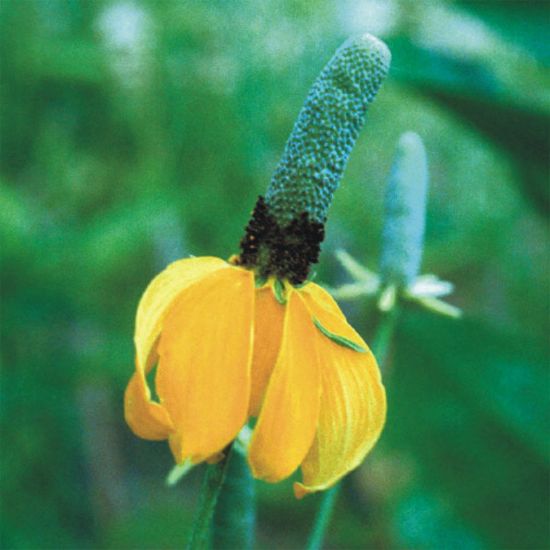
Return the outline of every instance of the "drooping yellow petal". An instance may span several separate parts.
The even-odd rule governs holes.
[[[172,263],[152,280],[142,296],[137,310],[135,334],[134,338],[138,362],[138,368],[142,368],[148,371],[156,361],[155,344],[160,334],[163,320],[170,306],[180,293],[192,284],[209,274],[228,265],[225,261],[214,257],[196,257],[183,259]]]
[[[321,406],[318,429],[312,446],[302,465],[303,482],[294,484],[295,494],[299,499],[307,493],[328,488],[350,471],[358,466],[377,441],[384,425],[386,413],[386,397],[376,360],[366,344],[348,323],[336,304],[324,290],[316,285],[304,298],[312,315],[316,318],[331,332],[361,347],[366,352],[359,352],[337,343],[318,330],[316,342],[321,364]]]
[[[358,358],[359,353],[346,349],[337,353],[332,358],[327,348],[323,361],[332,361],[332,366],[323,366],[321,408],[318,431],[311,449],[302,465],[303,483],[295,483],[295,495],[300,498],[307,493],[325,489],[331,486],[350,471],[359,466],[378,439],[385,421],[386,407],[385,392],[379,379],[370,372],[368,362],[375,364],[373,356]],[[333,347],[337,345],[332,343],[325,347]]]
[[[126,388],[124,400],[124,408],[125,420],[129,426],[136,435],[145,439],[156,440],[160,440],[168,438],[173,429],[173,425],[169,415],[165,408],[160,404],[152,401],[150,391],[142,369],[137,369]]]
[[[254,476],[274,483],[289,476],[300,464],[311,446],[317,425],[319,412],[320,388],[319,358],[314,344],[317,330],[311,321],[311,317],[298,292],[291,291],[288,295],[281,346],[277,361],[269,382],[261,410],[250,445],[248,458]]]
[[[259,414],[260,408],[270,376],[275,365],[281,342],[285,308],[275,299],[271,286],[267,285],[256,291],[254,330],[254,350],[251,375],[252,379],[249,414],[254,417]]]
[[[158,347],[159,359],[156,378],[156,389],[174,424],[175,434],[170,437],[170,444],[178,463],[189,457],[196,463],[220,451],[235,437],[246,421],[249,403],[254,304],[254,275],[247,270],[227,265],[188,287],[174,302],[165,318]]]
[[[370,350],[361,337],[347,321],[345,317],[337,303],[327,291],[315,283],[309,283],[299,291],[310,313],[312,319],[317,321],[326,331],[349,341],[351,345],[355,345],[359,349],[367,351]]]
[[[347,322],[338,304],[328,291],[315,283],[310,282],[301,288],[300,292],[310,310],[314,310],[316,314],[324,310],[332,313],[342,318]]]

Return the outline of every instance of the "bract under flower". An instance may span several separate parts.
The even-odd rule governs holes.
[[[331,296],[315,283],[308,283],[298,289],[272,278],[256,289],[253,272],[216,258],[190,258],[173,264],[155,278],[145,292],[139,306],[136,322],[136,371],[127,388],[125,399],[125,418],[136,435],[148,439],[168,439],[177,464],[189,460],[195,463],[215,457],[232,441],[251,416],[258,416],[248,455],[253,475],[272,483],[287,478],[301,465],[304,482],[295,484],[296,496],[328,488],[361,462],[378,438],[385,420],[386,400],[376,361],[365,343],[349,324]],[[152,400],[145,374],[156,365],[155,383],[159,401]]]

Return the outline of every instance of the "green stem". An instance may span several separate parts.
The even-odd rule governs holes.
[[[310,537],[306,546],[307,550],[319,550],[322,546],[323,542],[332,514],[334,506],[340,490],[340,485],[338,484],[333,487],[324,493],[323,497]]]
[[[321,550],[325,535],[329,525],[340,488],[340,484],[337,484],[324,493],[307,546],[307,550]],[[382,313],[372,343],[372,350],[378,361],[381,366],[385,363],[395,329],[399,312],[397,304],[393,309],[386,313]]]
[[[214,512],[220,491],[224,481],[231,453],[231,449],[229,447],[224,458],[216,464],[208,465],[204,477],[200,497],[198,509],[195,519],[191,536],[188,546],[188,550],[204,550],[209,547],[211,522]]]
[[[376,329],[371,348],[380,366],[383,368],[385,365],[399,314],[399,306],[397,303],[389,312],[381,313],[378,325]]]
[[[252,548],[254,536],[255,508],[254,481],[245,457],[236,448],[230,458],[225,481],[221,490],[214,514],[213,520],[212,541],[213,549],[231,549],[248,550]]]

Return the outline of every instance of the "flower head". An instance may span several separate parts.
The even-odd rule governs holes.
[[[254,476],[272,483],[284,479],[301,466],[303,481],[295,484],[296,496],[328,488],[361,462],[381,434],[386,414],[385,393],[374,356],[357,332],[349,325],[337,304],[321,286],[307,280],[310,265],[317,261],[329,204],[368,108],[388,69],[390,55],[385,45],[368,35],[345,43],[321,73],[305,103],[267,193],[258,200],[242,241],[240,254],[227,261],[214,257],[187,258],[171,264],[151,282],[140,301],[135,325],[136,369],[125,393],[125,417],[134,433],[146,439],[167,439],[177,464],[215,460],[253,417],[256,421],[248,450],[248,460]],[[152,397],[147,377],[155,368],[154,385],[158,399]]]
[[[348,323],[334,300],[320,286],[310,282],[300,288],[271,279],[257,288],[251,271],[216,258],[203,257],[178,260],[156,277],[145,292],[138,308],[135,341],[137,353],[136,370],[126,391],[125,404],[126,420],[136,435],[148,439],[168,439],[177,464],[189,459],[195,463],[215,457],[234,439],[250,417],[258,417],[247,456],[256,478],[274,482],[289,477],[301,464],[304,482],[295,486],[298,495],[328,487],[359,464],[378,438],[384,424],[386,404],[376,360],[363,340]],[[159,401],[152,399],[146,376],[156,366],[155,383]]]

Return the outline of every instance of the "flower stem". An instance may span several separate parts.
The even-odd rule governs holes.
[[[310,537],[306,546],[307,550],[321,550],[325,535],[329,525],[337,498],[340,491],[340,484],[338,483],[329,490],[324,493],[314,524]],[[372,350],[379,363],[382,367],[387,358],[390,346],[394,333],[399,312],[397,305],[389,311],[381,314],[372,344]]]
[[[211,530],[211,523],[219,494],[225,478],[231,453],[231,447],[226,452],[225,456],[219,463],[208,465],[203,480],[199,502],[198,510],[194,522],[193,529],[188,546],[188,550],[206,550],[209,546]]]
[[[333,487],[324,493],[323,497],[310,537],[306,546],[307,550],[319,550],[322,546],[325,535],[332,516],[333,509],[340,490],[340,485],[338,484]]]
[[[248,550],[252,548],[254,536],[255,510],[254,481],[245,457],[236,448],[231,455],[227,469],[226,478],[220,493],[213,518],[212,545],[214,549],[231,549]]]
[[[389,350],[399,315],[399,305],[397,303],[390,311],[381,313],[372,344],[372,351],[382,369],[385,365]]]

